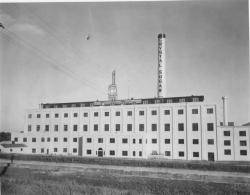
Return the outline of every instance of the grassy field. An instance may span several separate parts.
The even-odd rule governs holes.
[[[250,194],[250,185],[240,184],[227,184],[190,181],[165,179],[140,177],[126,176],[122,176],[100,173],[67,172],[65,171],[40,171],[36,170],[15,168],[9,167],[1,178],[2,191],[2,195],[58,195],[78,195],[82,194],[107,195],[120,195],[125,194],[129,195],[146,194],[155,194],[159,195],[172,194],[224,194],[226,195],[231,194]],[[1,170],[3,170],[2,166]]]

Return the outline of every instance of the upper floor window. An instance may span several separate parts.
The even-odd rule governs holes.
[[[46,108],[50,108],[50,106],[48,105],[46,105]]]
[[[157,139],[152,139],[152,144],[156,144],[157,143]]]
[[[224,136],[230,136],[230,131],[224,131]]]
[[[81,107],[85,107],[85,104],[83,103],[80,104]]]
[[[133,144],[137,143],[136,142],[136,139],[133,139]]]
[[[165,131],[170,131],[170,124],[168,123],[166,124],[165,125]]]
[[[178,126],[178,131],[184,131],[184,124],[183,123],[179,123]]]
[[[45,125],[45,131],[49,131],[49,125]]]
[[[55,118],[58,118],[59,116],[59,114],[57,112],[55,115]]]
[[[105,116],[109,116],[109,112],[105,112]]]
[[[84,117],[88,117],[88,113],[84,113],[83,115]]]
[[[198,123],[192,123],[192,130],[194,131],[198,131]]]
[[[63,105],[63,108],[67,108],[67,105]]]
[[[32,142],[36,142],[36,138],[32,138]]]
[[[64,131],[68,131],[68,125],[64,125]]]
[[[31,131],[31,125],[28,125],[28,131]]]
[[[94,117],[98,117],[98,112],[94,112]]]
[[[120,131],[120,124],[116,124],[116,131]]]
[[[214,145],[214,139],[208,139],[208,145]]]
[[[142,139],[139,139],[139,144],[142,144]]]
[[[148,104],[148,101],[143,101],[143,104]]]
[[[58,138],[56,136],[54,139],[54,142],[58,142]]]
[[[193,98],[193,102],[199,102],[199,98]]]
[[[165,139],[165,144],[170,144],[170,139]]]
[[[178,142],[180,144],[184,144],[184,139],[179,139]]]
[[[40,131],[40,125],[37,125],[37,129],[35,130]]]
[[[63,142],[67,142],[67,138],[63,138]]]
[[[58,131],[58,125],[55,125],[54,127],[54,131]]]
[[[152,131],[157,131],[157,124],[152,124]]]
[[[74,117],[78,117],[78,113],[74,113]]]
[[[212,114],[213,112],[213,108],[208,108],[207,110],[207,114]]]
[[[64,117],[67,118],[68,117],[68,113],[64,113]]]
[[[87,143],[91,143],[92,142],[92,138],[87,138]]]
[[[128,139],[124,138],[122,139],[122,143],[128,143]]]
[[[198,109],[192,109],[192,114],[198,114]]]
[[[178,111],[178,115],[182,115],[184,113],[183,109],[179,109]]]
[[[77,125],[73,125],[73,131],[77,131]]]
[[[239,131],[239,136],[246,136],[246,131]]]
[[[185,102],[185,99],[179,99],[179,102]]]
[[[127,124],[127,131],[132,131],[132,124]]]
[[[167,99],[167,103],[172,103],[172,99]]]
[[[54,105],[54,108],[58,108],[58,105]]]
[[[164,114],[166,115],[170,115],[170,110],[164,110]]]
[[[153,115],[157,115],[157,111],[156,110],[152,110],[151,113]]]
[[[139,115],[141,116],[144,115],[144,111],[139,111]]]
[[[27,142],[27,138],[23,138],[23,142]]]
[[[41,114],[37,114],[37,118],[41,118]]]
[[[28,114],[28,118],[32,118],[32,114]]]
[[[155,104],[159,104],[160,102],[160,100],[155,100]]]
[[[16,136],[14,139],[15,142],[18,142],[18,138]]]
[[[117,111],[116,114],[116,116],[120,116],[120,111]]]
[[[46,114],[46,118],[49,118],[49,114]]]
[[[73,142],[77,142],[77,138],[73,138]]]
[[[212,123],[207,123],[207,131],[213,131],[214,129],[214,124]]]
[[[83,125],[83,131],[88,131],[88,125]]]
[[[110,143],[115,143],[115,138],[110,138]]]
[[[229,140],[224,140],[224,146],[230,146],[231,145],[231,141]]]
[[[103,143],[103,138],[98,138],[98,143]]]
[[[247,142],[245,141],[240,141],[240,146],[247,146]]]
[[[139,124],[139,131],[144,131],[144,124]]]
[[[132,116],[132,111],[127,111],[127,116]]]
[[[199,140],[197,139],[193,139],[193,144],[199,144]]]
[[[76,107],[76,104],[72,104],[71,107]]]
[[[98,131],[98,124],[94,124],[94,131]]]
[[[105,124],[104,126],[104,130],[107,131],[109,131],[109,124]]]
[[[50,138],[48,136],[47,141],[48,142],[50,142]]]

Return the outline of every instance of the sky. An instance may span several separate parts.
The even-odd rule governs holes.
[[[0,3],[0,22],[5,28],[0,31],[0,87],[1,91],[0,96],[0,131],[9,132],[19,132],[25,129],[25,109],[38,109],[40,103],[54,103],[108,100],[108,85],[112,83],[112,71],[116,70],[116,82],[118,89],[118,99],[138,98],[152,98],[157,96],[158,48],[158,34],[162,33],[166,34],[166,83],[167,97],[176,97],[196,95],[205,95],[205,102],[219,103],[219,113],[218,120],[222,122],[222,96],[228,96],[228,121],[240,125],[249,122],[249,24],[248,1],[235,1],[170,1],[148,2],[108,2],[44,3]]]

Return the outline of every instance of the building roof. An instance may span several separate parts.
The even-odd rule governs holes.
[[[193,96],[176,97],[160,98],[153,98],[135,99],[131,98],[131,99],[122,100],[118,100],[108,101],[110,100],[104,101],[99,101],[79,102],[59,103],[51,103],[41,104],[41,108],[43,109],[50,108],[60,108],[79,107],[84,107],[101,106],[105,106],[124,105],[132,105],[137,104],[135,105],[146,104],[150,104],[169,103],[174,103],[193,102],[203,102],[204,100],[204,96],[195,96],[191,95]],[[183,100],[184,98],[184,101],[180,101]]]
[[[16,148],[27,147],[25,144],[0,144],[5,148]]]
[[[243,126],[250,126],[250,122],[248,123],[241,125]]]

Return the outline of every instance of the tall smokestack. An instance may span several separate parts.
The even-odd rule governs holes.
[[[227,101],[228,97],[224,96],[223,98],[222,96],[223,102],[223,124],[224,126],[228,126],[227,111]]]
[[[162,98],[166,97],[166,72],[165,55],[165,34],[159,34],[158,37],[158,98]]]

